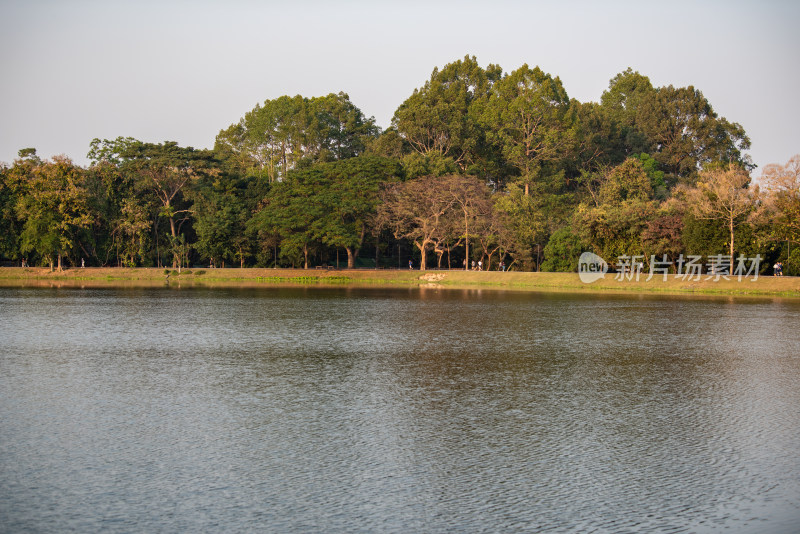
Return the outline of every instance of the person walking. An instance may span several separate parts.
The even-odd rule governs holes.
[[[409,269],[412,270],[413,270],[413,260],[409,260]]]

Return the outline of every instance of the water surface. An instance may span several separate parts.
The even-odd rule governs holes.
[[[220,532],[490,532],[501,531],[586,532],[794,532],[800,520],[800,342],[800,306],[795,300],[620,296],[413,289],[391,290],[320,289],[164,289],[0,289],[0,532]]]

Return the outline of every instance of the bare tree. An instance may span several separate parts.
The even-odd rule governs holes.
[[[749,188],[750,177],[747,171],[736,165],[730,164],[729,166],[702,172],[696,188],[687,191],[689,206],[697,218],[702,219],[719,220],[725,222],[730,235],[729,246],[730,265],[734,266],[734,229],[742,220],[755,209],[759,200],[759,187]]]
[[[442,235],[445,215],[452,209],[455,200],[442,185],[442,179],[434,177],[422,177],[408,182],[389,184],[382,193],[382,202],[378,209],[377,222],[380,226],[389,228],[397,239],[403,238],[410,239],[421,253],[420,270],[426,270],[427,252]]]
[[[786,165],[780,165],[772,164],[765,167],[762,175],[762,179],[770,209],[774,214],[775,227],[774,238],[800,244],[800,154],[792,157]]]
[[[465,245],[465,270],[468,269],[470,240],[470,228],[475,233],[478,225],[487,226],[485,221],[492,213],[492,204],[488,187],[478,179],[474,177],[454,175],[441,178],[442,186],[447,188],[448,193],[453,199],[455,209],[459,210],[463,225]]]

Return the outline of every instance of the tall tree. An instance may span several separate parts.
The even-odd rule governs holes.
[[[752,168],[751,160],[742,152],[750,147],[750,141],[741,125],[729,122],[715,113],[711,105],[701,92],[693,87],[675,88],[670,85],[647,95],[639,106],[637,116],[637,127],[646,137],[654,149],[653,156],[666,171],[686,179],[694,179],[701,167],[713,162],[733,163],[748,169]]]
[[[750,142],[742,126],[719,116],[701,92],[692,86],[675,88],[671,85],[655,89],[647,77],[629,69],[612,78],[608,89],[601,98],[602,106],[613,120],[617,122],[624,138],[627,156],[639,153],[650,153],[673,179],[673,186],[677,180],[693,184],[700,169],[707,164],[714,162],[736,163],[750,170],[753,166],[745,152],[750,146]]]
[[[131,165],[122,167],[128,161],[121,155],[132,150],[139,141],[129,137],[119,137],[114,140],[94,139],[87,155],[91,162],[86,174],[87,187],[93,208],[99,215],[91,230],[94,255],[100,263],[105,265],[115,256],[117,265],[140,266],[150,261],[150,246],[152,242],[148,229],[154,227],[154,220],[158,211],[156,198],[151,193],[150,183],[145,183]]]
[[[247,223],[249,228],[263,237],[274,235],[280,237],[280,255],[294,264],[301,257],[305,269],[309,268],[311,250],[318,241],[315,222],[323,216],[322,208],[319,203],[307,200],[314,195],[314,184],[301,180],[294,180],[290,178],[274,185],[256,213]]]
[[[601,106],[611,120],[617,124],[626,149],[625,157],[636,153],[647,152],[651,151],[651,144],[642,132],[637,128],[637,119],[644,100],[652,98],[656,91],[647,77],[629,68],[610,79],[609,88],[601,95]]]
[[[532,195],[527,193],[519,184],[508,184],[507,191],[503,194],[494,195],[494,210],[497,217],[501,217],[505,221],[507,237],[505,247],[512,255],[521,268],[532,268],[534,256],[533,251],[534,245],[543,243],[547,230],[547,216],[548,208],[543,201],[544,197],[538,194]]]
[[[484,141],[483,128],[480,122],[480,107],[475,105],[487,98],[492,86],[501,76],[502,70],[498,65],[489,65],[485,70],[479,66],[475,57],[465,56],[465,58],[445,65],[441,70],[435,67],[429,80],[400,105],[393,116],[392,125],[417,153],[425,157],[436,156],[450,158],[462,172],[481,161],[487,147]]]
[[[526,195],[529,194],[530,184],[540,177],[543,166],[553,163],[566,155],[575,142],[577,133],[575,115],[570,106],[570,101],[558,77],[554,78],[537,67],[532,69],[524,65],[494,84],[483,116],[488,138],[500,148],[505,159],[518,170]]]
[[[592,201],[583,203],[576,210],[572,223],[573,232],[584,242],[592,246],[596,252],[610,262],[623,255],[633,256],[643,254],[642,236],[646,229],[649,221],[655,217],[658,202],[653,201],[653,191],[650,178],[640,160],[635,158],[629,158],[622,163],[606,170],[600,174],[596,190],[592,192]]]
[[[293,97],[285,96],[259,104],[239,121],[218,134],[214,151],[238,173],[265,176],[272,182],[286,176],[289,171],[296,168],[302,161],[319,162],[338,160],[356,156],[364,152],[370,141],[380,133],[372,117],[368,118],[350,100],[348,94],[340,92],[317,98],[305,98],[299,95]]]
[[[169,226],[169,235],[172,248],[173,268],[180,268],[184,261],[186,242],[181,233],[183,224],[190,219],[191,210],[184,200],[183,192],[187,185],[196,180],[203,174],[212,175],[219,173],[213,153],[207,150],[196,150],[191,147],[180,147],[174,142],[159,144],[137,142],[128,147],[121,155],[125,161],[123,168],[138,175],[141,181],[149,187],[160,204],[160,216],[166,218]]]

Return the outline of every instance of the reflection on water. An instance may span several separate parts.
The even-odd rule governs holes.
[[[800,516],[800,356],[800,305],[793,301],[484,292],[478,291],[281,288],[257,290],[152,289],[100,290],[0,289],[0,531],[326,531],[511,531],[794,532]]]

